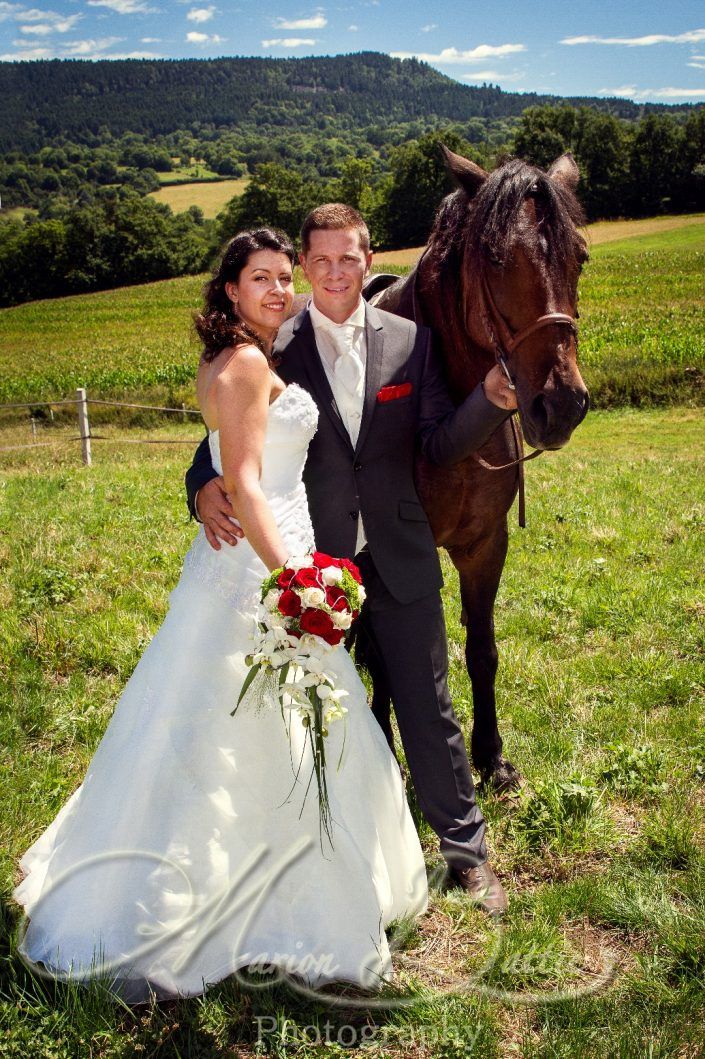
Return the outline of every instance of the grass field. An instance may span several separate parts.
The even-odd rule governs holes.
[[[663,225],[632,238],[595,244],[581,282],[581,364],[597,405],[702,402],[705,391],[705,225],[695,220],[687,225],[663,229]],[[161,402],[192,402],[197,349],[190,335],[189,318],[199,303],[203,277],[184,278],[81,296],[31,303],[0,311],[0,402],[35,400],[72,396],[76,386],[85,385],[92,396],[147,396]],[[404,271],[404,266],[390,264],[379,266]],[[298,276],[297,289],[304,289]]]
[[[150,193],[150,197],[169,206],[174,213],[184,212],[192,205],[200,206],[206,218],[214,218],[233,197],[241,195],[248,183],[248,177],[229,180],[214,180],[210,182],[204,182],[169,184],[165,182],[164,186],[157,191]]]
[[[422,824],[422,840],[434,883],[430,913],[413,929],[397,930],[396,988],[410,1004],[380,1012],[351,1007],[333,1011],[277,988],[246,994],[227,981],[203,999],[129,1012],[96,994],[45,985],[30,978],[13,952],[18,910],[7,898],[17,878],[17,859],[79,784],[129,673],[163,616],[194,526],[186,521],[181,478],[191,447],[128,445],[140,432],[112,430],[122,442],[94,442],[94,467],[82,468],[69,427],[44,428],[41,437],[50,447],[1,455],[3,504],[0,510],[0,718],[3,888],[6,899],[0,968],[0,1056],[57,1059],[128,1057],[317,1056],[407,1059],[522,1056],[528,1059],[630,1059],[701,1056],[705,1018],[705,659],[703,629],[705,490],[702,477],[704,414],[698,408],[592,412],[564,451],[549,454],[527,469],[529,527],[522,533],[511,518],[510,553],[498,603],[499,707],[506,751],[528,777],[529,789],[520,803],[484,799],[493,859],[510,893],[510,915],[499,934],[455,892],[438,885],[436,841]],[[459,714],[468,733],[471,714],[454,580],[450,572],[444,592],[450,640],[451,684]],[[176,441],[199,436],[195,426],[168,425],[153,433]],[[352,1030],[368,1045],[344,1050]],[[257,1048],[257,1016],[270,1031]]]
[[[633,220],[595,222],[584,229],[591,248],[604,243],[631,239],[645,235],[656,235],[694,225],[705,224],[705,215],[699,214],[661,217]],[[376,265],[413,266],[420,257],[423,247],[419,247],[393,251],[381,251],[375,256]]]

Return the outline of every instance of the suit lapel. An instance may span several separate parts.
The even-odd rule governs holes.
[[[365,386],[365,392],[361,424],[355,451],[357,453],[361,448],[366,438],[377,404],[376,398],[380,387],[384,340],[384,332],[381,318],[375,309],[370,304],[365,302],[367,356]]]
[[[314,330],[307,310],[303,310],[296,319],[294,325],[293,339],[296,343],[298,359],[308,379],[310,392],[319,406],[330,419],[335,428],[351,450],[352,443],[341,417],[316,345]]]

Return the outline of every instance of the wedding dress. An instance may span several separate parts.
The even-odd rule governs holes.
[[[246,967],[294,975],[313,987],[340,980],[372,988],[391,973],[391,957],[384,928],[394,919],[423,912],[428,902],[424,862],[396,762],[367,704],[365,691],[348,653],[341,647],[328,668],[348,694],[346,720],[331,724],[327,744],[327,784],[333,820],[332,845],[320,837],[316,782],[306,791],[311,762],[301,721],[293,714],[288,735],[279,708],[248,709],[245,703],[231,716],[247,670],[255,606],[266,568],[246,541],[211,550],[202,527],[188,553],[167,616],[130,678],[83,782],[20,862],[26,875],[13,894],[25,909],[19,952],[39,972],[82,980],[97,970],[112,990],[131,1002],[201,994],[207,985]],[[302,477],[308,444],[317,427],[317,409],[309,393],[292,383],[270,405],[260,480],[290,555],[310,552],[314,542]],[[218,432],[212,432],[209,443],[215,468],[221,471]]]

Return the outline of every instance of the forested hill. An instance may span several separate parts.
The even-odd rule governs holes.
[[[99,61],[64,60],[0,63],[0,150],[36,150],[59,135],[77,142],[89,142],[106,131],[118,136],[126,132],[158,135],[197,125],[231,126],[268,126],[325,130],[326,119],[334,118],[343,126],[374,126],[437,118],[451,122],[517,116],[530,106],[558,102],[557,97],[509,93],[492,86],[473,87],[460,84],[416,60],[399,60],[380,53],[369,52],[335,57],[278,59],[262,58],[225,58],[213,60],[145,60]],[[636,119],[647,110],[664,109],[658,106],[642,107],[622,99],[582,99],[562,101],[593,106],[623,118]]]

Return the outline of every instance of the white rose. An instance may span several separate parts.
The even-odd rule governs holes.
[[[322,589],[314,587],[309,587],[304,589],[301,595],[302,603],[304,607],[319,607],[325,600],[325,594]]]
[[[321,571],[321,575],[325,584],[331,586],[340,584],[342,580],[342,569],[331,566],[325,568]]]
[[[333,612],[331,615],[331,620],[336,628],[345,630],[349,629],[352,623],[352,616],[350,613],[342,612]]]
[[[360,604],[366,599],[366,592],[363,585],[359,583],[358,588],[358,592]]]

